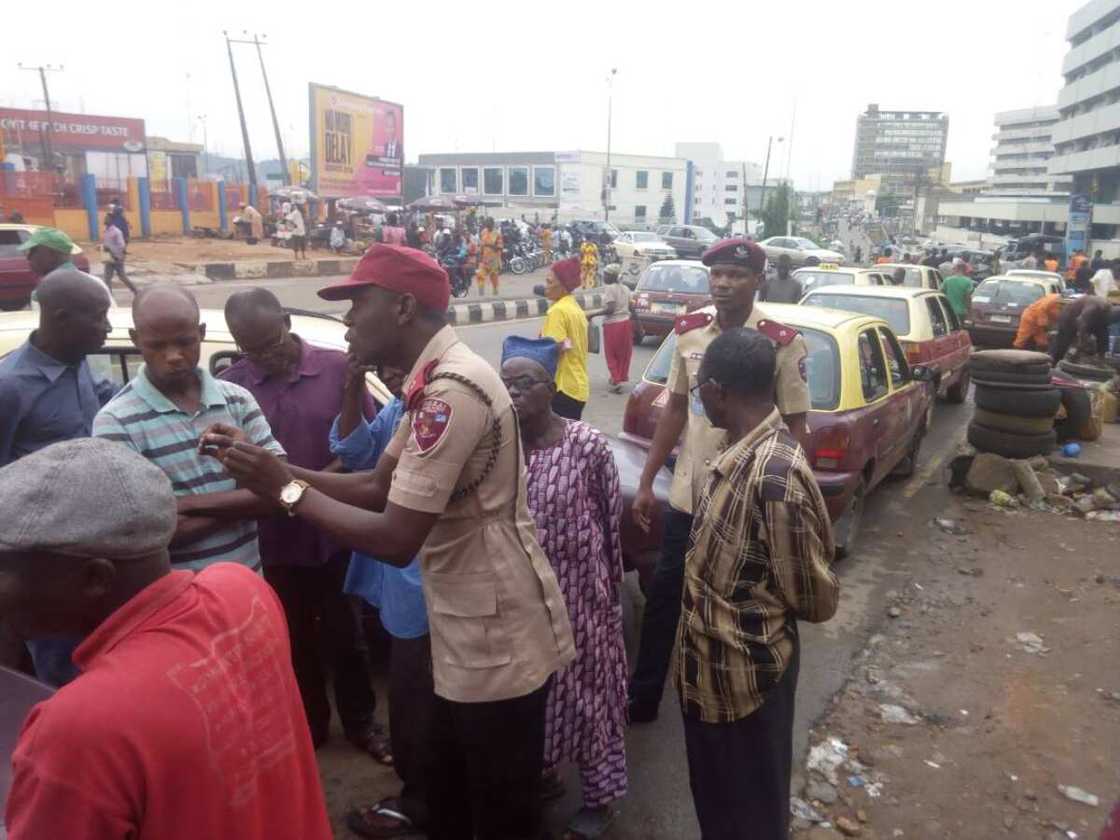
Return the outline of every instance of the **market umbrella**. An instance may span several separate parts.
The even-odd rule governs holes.
[[[434,196],[426,196],[416,200],[407,205],[407,209],[413,211],[453,211],[457,209],[455,202],[450,198],[440,195]]]
[[[464,207],[481,206],[483,203],[480,197],[472,195],[458,194],[453,197],[454,204],[460,207]]]
[[[285,186],[269,191],[270,196],[297,203],[305,203],[311,200],[318,200],[319,197],[314,193],[306,188]]]
[[[385,214],[388,209],[384,203],[373,197],[361,196],[339,199],[338,206],[347,210]]]

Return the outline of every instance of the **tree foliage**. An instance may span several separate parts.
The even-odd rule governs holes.
[[[765,205],[761,214],[764,227],[763,238],[786,235],[788,221],[794,218],[793,212],[794,206],[792,190],[788,183],[782,183],[772,191],[768,190]]]

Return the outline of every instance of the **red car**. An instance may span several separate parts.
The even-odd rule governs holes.
[[[701,263],[691,260],[663,260],[650,265],[641,275],[631,297],[631,319],[634,342],[639,345],[646,336],[663,337],[671,332],[676,318],[688,312],[710,304],[709,269]]]
[[[764,304],[766,315],[800,330],[808,345],[807,372],[812,408],[807,417],[810,435],[807,452],[834,523],[838,553],[848,553],[858,536],[866,495],[889,475],[910,475],[916,467],[919,448],[932,416],[932,370],[924,365],[909,365],[902,346],[884,319],[861,314],[807,306]],[[642,380],[629,397],[620,438],[648,448],[661,411],[668,401],[667,381],[677,336],[671,332],[648,365]]]
[[[40,278],[31,271],[26,255],[18,250],[20,245],[27,240],[38,227],[33,225],[13,224],[0,224],[0,310],[11,311],[22,309],[29,305],[31,293],[37,285]],[[81,271],[90,272],[90,263],[79,246],[74,245],[73,262]]]

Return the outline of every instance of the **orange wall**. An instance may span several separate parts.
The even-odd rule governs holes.
[[[73,239],[85,241],[89,239],[89,225],[87,212],[83,209],[56,209],[54,213],[54,226],[68,234]]]
[[[177,210],[152,210],[150,214],[150,231],[153,236],[164,234],[181,235],[183,231],[181,213]]]

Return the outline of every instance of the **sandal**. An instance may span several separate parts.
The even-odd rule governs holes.
[[[372,757],[381,764],[388,766],[394,765],[390,738],[380,724],[374,723],[363,730],[347,734],[347,739],[355,746]]]
[[[353,808],[346,815],[345,821],[349,829],[360,836],[377,840],[423,834],[400,809],[399,799],[391,798],[376,802],[364,808]]]
[[[604,836],[617,815],[616,811],[607,806],[603,806],[596,808],[584,807],[571,818],[562,836],[562,840],[595,840]]]

